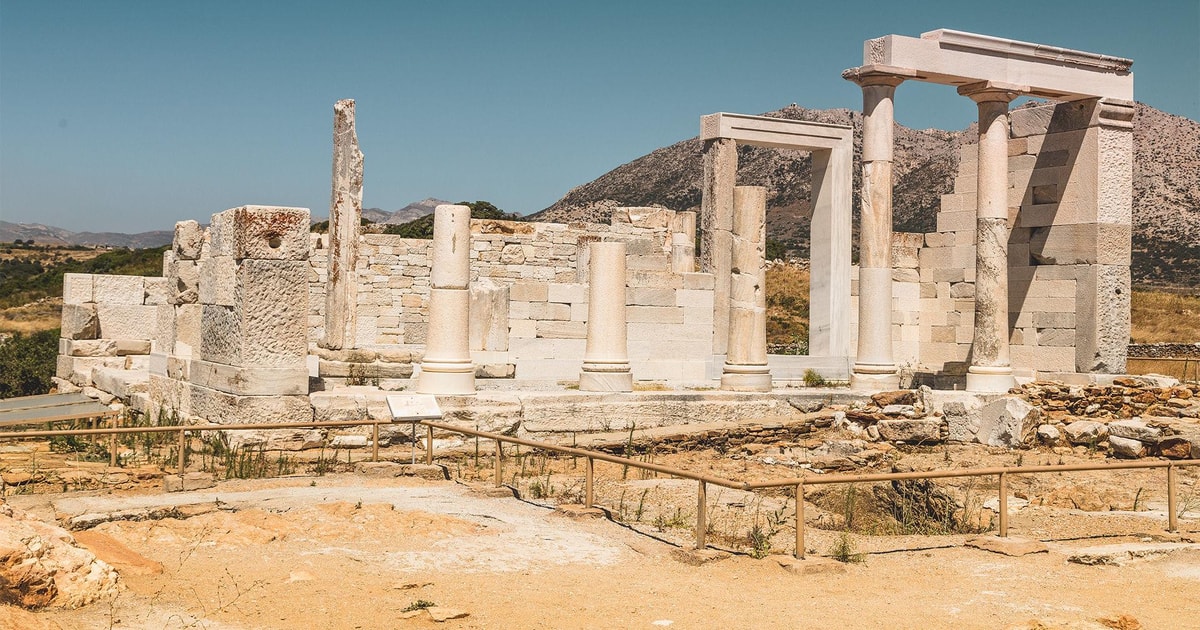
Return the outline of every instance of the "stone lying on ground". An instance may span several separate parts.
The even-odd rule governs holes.
[[[1005,397],[985,405],[980,411],[980,423],[976,438],[979,442],[987,445],[1011,448],[1021,446],[1036,428],[1041,417],[1040,410],[1020,398]]]
[[[1065,427],[1064,431],[1069,442],[1074,445],[1092,445],[1097,443],[1104,439],[1108,434],[1108,430],[1106,425],[1098,422],[1086,420],[1081,420],[1070,423]]]
[[[1062,434],[1057,428],[1052,425],[1043,424],[1038,427],[1037,432],[1038,439],[1043,443],[1051,445],[1057,444],[1062,438]]]
[[[1122,543],[1080,548],[1071,551],[1068,556],[1068,562],[1086,565],[1099,565],[1122,566],[1132,562],[1163,556],[1190,549],[1200,549],[1200,544],[1186,543]]]
[[[1010,556],[1018,557],[1034,553],[1041,553],[1048,552],[1048,547],[1042,542],[1037,540],[1013,537],[985,536],[977,536],[964,542],[965,546]]]
[[[895,442],[916,443],[929,443],[942,442],[941,429],[942,422],[940,418],[926,419],[885,420],[879,421],[876,426],[882,439]]]
[[[1161,456],[1171,459],[1181,459],[1200,458],[1200,433],[1196,433],[1188,436],[1183,435],[1166,437],[1159,440],[1156,446],[1158,451]]]
[[[76,545],[73,537],[63,528],[28,517],[25,513],[0,502],[0,604],[14,604],[27,608],[37,608],[52,606],[73,608],[86,605],[99,599],[114,596],[119,590],[119,576],[112,566],[96,558],[95,554]]]
[[[1107,426],[1109,435],[1127,439],[1136,440],[1146,443],[1155,443],[1161,437],[1162,431],[1157,428],[1149,426],[1146,422],[1136,419],[1110,421]]]
[[[897,390],[895,391],[880,392],[871,396],[872,402],[878,407],[883,408],[892,405],[913,405],[918,400],[915,392],[911,390]]]
[[[359,462],[356,466],[356,472],[368,477],[379,478],[403,477],[411,476],[429,480],[442,481],[448,479],[447,472],[443,467],[436,465],[388,462]]]
[[[1108,439],[1110,447],[1114,455],[1121,458],[1139,458],[1145,456],[1148,451],[1146,444],[1138,440],[1126,438],[1110,434]]]

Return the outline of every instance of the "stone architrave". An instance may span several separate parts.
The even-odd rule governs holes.
[[[862,156],[862,208],[861,212],[858,329],[857,350],[851,381],[852,388],[863,390],[887,390],[899,387],[899,378],[892,345],[892,277],[891,252],[892,230],[892,182],[894,103],[895,88],[906,78],[895,73],[874,71],[866,72],[848,71],[843,76],[861,86],[863,92],[864,112]]]
[[[721,380],[722,389],[734,391],[770,391],[772,381],[767,362],[765,268],[765,227],[766,189],[762,187],[739,186],[734,189],[734,209],[732,243],[732,268],[727,353]]]
[[[355,124],[355,101],[351,99],[338,100],[334,107],[332,187],[329,227],[328,268],[323,346],[330,349],[352,348],[355,342],[356,332],[357,286],[356,268],[359,228],[361,220],[363,177],[363,155],[358,146]]]
[[[809,355],[817,357],[848,357],[850,350],[849,324],[846,315],[850,301],[852,170],[853,136],[849,126],[717,112],[701,117],[701,138],[704,142],[705,175],[702,203],[702,270],[714,273],[714,354],[724,354],[728,335],[730,265],[728,251],[733,210],[732,195],[736,177],[736,144],[782,149],[806,150],[812,152],[812,196]]]
[[[959,87],[958,92],[978,103],[979,129],[977,188],[975,318],[970,364],[967,376],[968,391],[1005,392],[1015,385],[1009,352],[1008,269],[1009,214],[1008,209],[1008,139],[1009,135],[1008,106],[1011,101],[1029,88],[991,82],[983,82]]]
[[[475,367],[472,362],[469,349],[470,273],[470,208],[462,205],[439,205],[435,210],[433,240],[430,255],[430,275],[429,322],[425,351],[417,384],[416,392],[427,394],[462,395],[475,393]]]
[[[626,303],[626,244],[622,242],[592,242],[590,246],[588,313],[586,347],[578,389],[585,391],[632,392],[632,375],[628,358]]]

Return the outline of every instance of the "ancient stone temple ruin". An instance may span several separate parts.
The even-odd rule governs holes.
[[[386,417],[383,393],[400,390],[438,395],[450,415],[490,426],[580,430],[689,421],[700,404],[709,418],[738,419],[790,411],[785,392],[811,370],[861,389],[882,390],[915,384],[1002,393],[1022,378],[1049,377],[1083,382],[1123,371],[1128,335],[1132,157],[1132,78],[1129,60],[940,29],[915,38],[891,35],[865,42],[863,64],[843,74],[863,88],[862,201],[858,265],[851,265],[854,138],[850,127],[721,113],[701,118],[705,168],[700,213],[654,208],[617,208],[609,223],[562,224],[471,219],[466,206],[438,206],[432,241],[359,231],[365,163],[358,146],[353,100],[336,103],[329,234],[309,233],[309,210],[249,205],[213,214],[205,228],[195,221],[179,222],[160,278],[67,274],[58,374],[59,384],[122,398],[147,413],[172,412],[185,419],[227,423]],[[813,156],[810,356],[768,356],[765,332],[765,188],[736,186],[737,144],[806,150]],[[913,80],[953,85],[979,109],[979,143],[962,151],[953,193],[943,196],[935,233],[905,234],[892,232],[892,105],[897,86]],[[1009,111],[1010,101],[1025,94],[1056,102]]]

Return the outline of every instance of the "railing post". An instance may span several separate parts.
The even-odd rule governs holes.
[[[179,432],[178,443],[177,467],[178,473],[182,478],[185,471],[185,459],[186,437],[186,430],[182,428]]]
[[[495,440],[495,466],[494,481],[495,487],[501,487],[503,483],[503,479],[502,458],[503,454],[502,449],[502,444],[499,440]]]
[[[587,457],[585,464],[585,508],[589,508],[593,507],[594,499],[594,461],[592,457]]]
[[[118,462],[116,446],[117,444],[117,433],[115,432],[110,435],[110,467],[116,467]],[[118,426],[119,416],[113,416],[111,426],[115,430]]]
[[[1176,469],[1174,463],[1169,463],[1167,467],[1168,518],[1168,531],[1173,532],[1178,531],[1178,525],[1177,521],[1178,517],[1176,502],[1177,492]]]
[[[795,545],[796,545],[795,558],[803,560],[805,556],[804,489],[804,483],[798,483],[795,488],[795,498],[796,502],[795,511],[796,526]]]
[[[433,427],[428,425],[427,430],[428,428],[426,439],[426,465],[433,465]]]
[[[706,487],[706,482],[699,479],[698,486],[697,509],[695,540],[695,549],[700,550],[706,548],[707,512]]]
[[[379,446],[379,425],[377,423],[372,425],[373,428],[372,433],[372,462],[378,462]]]
[[[999,537],[1007,537],[1008,533],[1008,508],[1007,473],[1001,472],[999,476]]]

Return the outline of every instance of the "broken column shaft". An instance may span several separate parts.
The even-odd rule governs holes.
[[[470,229],[471,211],[469,207],[458,205],[440,205],[435,208],[430,278],[429,321],[425,352],[417,385],[418,393],[459,395],[475,393],[475,367],[472,363],[469,348],[469,333]]]
[[[771,377],[767,363],[765,273],[765,227],[766,191],[765,187],[739,186],[734,188],[734,204],[731,259],[730,299],[727,351],[721,382],[722,389],[737,391],[771,391]]]
[[[590,248],[588,311],[586,348],[578,389],[585,391],[632,391],[632,376],[628,359],[626,304],[626,244],[622,242],[592,242]]]

